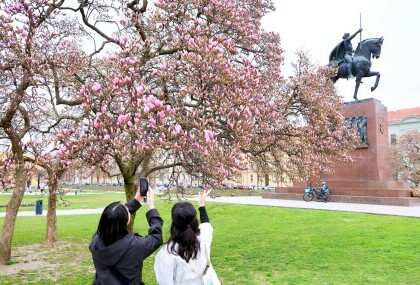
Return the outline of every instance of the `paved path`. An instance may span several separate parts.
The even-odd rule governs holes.
[[[213,199],[209,199],[209,202],[229,203],[250,205],[267,206],[290,208],[304,208],[309,209],[330,210],[337,211],[354,212],[378,214],[402,216],[420,217],[420,206],[403,207],[401,206],[377,205],[365,204],[343,203],[330,202],[326,203],[322,202],[308,202],[296,200],[268,199],[262,199],[262,197],[254,196],[248,196],[242,197],[236,196],[238,197],[221,197]]]
[[[239,204],[261,206],[268,206],[290,208],[298,208],[339,211],[367,213],[389,215],[413,217],[420,217],[420,206],[403,207],[401,206],[374,205],[368,204],[339,203],[331,202],[326,203],[320,202],[309,202],[294,200],[268,199],[262,199],[262,197],[254,196],[247,196],[241,197],[238,196],[234,197],[220,197],[213,199],[209,198],[208,202],[222,203]],[[95,214],[101,214],[104,208],[99,209],[85,209],[63,210],[57,210],[57,215]],[[35,209],[32,211],[20,211],[17,216],[35,216]],[[42,216],[46,216],[47,211],[44,208]],[[5,213],[0,213],[0,217],[4,217]],[[196,201],[196,197],[189,200]]]

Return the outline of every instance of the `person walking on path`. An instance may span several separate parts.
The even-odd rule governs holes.
[[[144,197],[140,195],[140,189],[138,188],[135,197],[129,200],[125,205],[119,202],[113,202],[105,208],[100,219],[97,231],[93,237],[89,248],[91,252],[96,272],[93,285],[110,284],[143,284],[142,277],[143,261],[161,246],[163,242],[162,235],[162,228],[163,222],[157,209],[155,209],[153,190],[149,189],[147,196],[147,205],[150,210],[145,214],[149,225],[148,235],[143,237],[135,233],[128,233],[127,226],[130,222],[131,214],[135,213],[142,205],[140,203]]]

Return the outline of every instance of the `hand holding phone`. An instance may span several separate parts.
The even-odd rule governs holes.
[[[147,193],[149,189],[149,183],[147,178],[140,177],[139,179],[140,195],[141,196],[146,197],[147,195]]]

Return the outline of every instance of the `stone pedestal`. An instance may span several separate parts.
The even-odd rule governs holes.
[[[334,181],[346,180],[355,181],[389,181],[393,180],[389,166],[389,148],[388,139],[387,116],[387,108],[379,101],[372,98],[353,102],[345,103],[344,108],[344,116],[347,118],[366,116],[367,122],[367,143],[359,145],[357,149],[352,152],[354,163],[343,165],[337,165],[335,168],[335,173],[329,177],[329,180]]]
[[[335,171],[332,175],[321,177],[322,180],[326,181],[332,195],[332,201],[398,205],[409,206],[411,202],[416,202],[411,198],[411,191],[408,183],[399,182],[393,181],[389,164],[389,151],[387,119],[387,108],[378,100],[370,98],[368,99],[345,103],[344,108],[344,115],[347,119],[358,118],[366,119],[367,135],[367,141],[351,152],[354,161],[352,163],[338,164],[334,167]],[[294,187],[281,188],[277,188],[273,194],[264,195],[265,198],[281,198],[290,199],[295,194],[297,199],[302,199],[303,191],[304,187],[308,186],[307,182],[294,183]],[[318,187],[321,185],[312,185]]]

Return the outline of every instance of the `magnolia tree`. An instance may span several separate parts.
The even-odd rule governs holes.
[[[63,147],[56,137],[58,132],[67,136],[67,147],[71,147],[75,139],[70,136],[69,130],[79,123],[84,114],[80,106],[81,100],[77,98],[78,91],[82,85],[79,74],[83,74],[84,67],[88,65],[90,59],[80,49],[76,42],[83,35],[77,27],[77,23],[57,10],[56,20],[51,24],[47,44],[50,49],[49,59],[49,69],[44,70],[37,78],[37,84],[33,91],[40,95],[36,100],[37,104],[31,104],[31,123],[32,127],[29,133],[28,140],[25,145],[28,153],[27,160],[43,168],[47,174],[49,192],[48,197],[47,228],[45,239],[46,245],[53,245],[58,241],[57,234],[56,207],[59,190],[59,182],[66,170],[81,164],[77,156],[77,150],[73,149],[72,156],[62,154]]]
[[[288,80],[282,80],[280,69],[283,61],[279,35],[262,30],[260,23],[261,18],[274,8],[272,1],[256,0],[230,1],[187,0],[149,1],[81,1],[79,7],[72,9],[79,12],[84,26],[91,31],[91,35],[113,45],[110,49],[99,50],[80,91],[84,110],[90,114],[81,127],[70,131],[80,139],[78,149],[84,149],[83,159],[93,165],[104,164],[115,161],[124,179],[127,200],[135,194],[135,176],[148,176],[155,171],[176,167],[191,175],[200,177],[204,183],[220,182],[244,167],[244,155],[248,155],[268,165],[275,166],[282,165],[284,170],[306,178],[314,170],[328,172],[334,158],[349,159],[345,151],[353,143],[353,136],[347,134],[341,112],[341,101],[329,79],[333,72],[329,69],[311,70],[306,57],[302,56],[297,74]],[[61,153],[68,156],[73,150],[66,146]],[[61,142],[67,143],[63,133]]]
[[[280,68],[282,59],[278,36],[260,29],[260,18],[273,8],[271,1],[158,1],[151,5],[145,0],[140,5],[136,2],[114,1],[107,6],[105,2],[97,1],[89,2],[81,1],[80,10],[84,24],[104,39],[115,43],[114,51],[108,51],[106,56],[98,57],[90,74],[96,74],[88,78],[79,93],[84,102],[83,106],[91,115],[81,128],[73,130],[73,134],[78,134],[85,153],[84,158],[94,164],[115,160],[124,179],[127,198],[134,196],[136,174],[144,176],[164,168],[180,167],[190,174],[203,177],[204,181],[220,181],[229,176],[236,170],[242,167],[242,161],[238,155],[242,147],[249,145],[257,134],[255,127],[270,102],[269,93],[274,91],[275,83],[274,78],[280,79]],[[115,33],[107,35],[108,28],[101,30],[92,23],[102,20],[115,23]]]
[[[51,152],[51,139],[44,139],[37,141],[38,134],[48,133],[65,121],[71,118],[70,113],[57,105],[64,104],[79,104],[70,98],[72,88],[80,89],[80,85],[71,81],[76,71],[83,66],[82,61],[83,57],[76,46],[74,29],[75,23],[68,19],[64,19],[58,8],[65,1],[56,1],[52,3],[43,0],[33,1],[6,0],[0,3],[0,78],[1,86],[0,99],[1,103],[0,112],[0,140],[11,147],[5,167],[13,172],[8,179],[13,185],[14,190],[8,204],[0,239],[0,263],[10,261],[11,251],[11,242],[17,213],[23,197],[27,180],[30,176],[29,170],[33,168],[34,164],[27,161],[41,162],[43,154]],[[57,161],[65,166],[68,162],[55,155],[55,160],[50,157],[46,159],[53,165]],[[30,151],[35,145],[39,150],[44,148],[45,152],[36,152],[37,156],[30,155]],[[57,189],[50,189],[50,193],[55,194]],[[61,110],[66,115],[59,115]]]
[[[347,150],[352,149],[359,142],[354,128],[349,130],[344,124],[342,99],[338,96],[329,78],[336,72],[329,68],[318,68],[311,62],[307,53],[303,51],[296,52],[297,60],[293,65],[295,73],[276,88],[274,95],[269,103],[275,108],[267,108],[260,122],[267,125],[260,130],[250,148],[243,150],[251,155],[250,159],[257,163],[258,168],[265,174],[275,172],[279,178],[285,174],[294,180],[315,180],[335,170],[331,167],[338,162],[344,162],[352,160]]]
[[[399,181],[408,181],[417,189],[420,185],[420,131],[410,131],[400,136],[395,143],[391,144],[390,153],[391,168],[394,175]]]
[[[26,155],[25,160],[32,164],[42,168],[46,173],[46,178],[48,182],[48,199],[47,226],[45,240],[45,244],[53,247],[58,240],[57,231],[57,225],[56,212],[58,196],[63,193],[59,191],[60,187],[59,183],[65,172],[69,169],[73,169],[83,164],[77,157],[77,152],[74,152],[72,157],[68,156],[64,157],[61,153],[62,146],[57,142],[55,135],[56,129],[63,130],[61,129],[67,130],[60,123],[52,129],[46,130],[36,133],[32,133],[32,138],[26,145]],[[71,118],[71,119],[66,116],[67,125],[72,126],[77,119],[77,116]],[[71,139],[69,143],[71,145]]]

